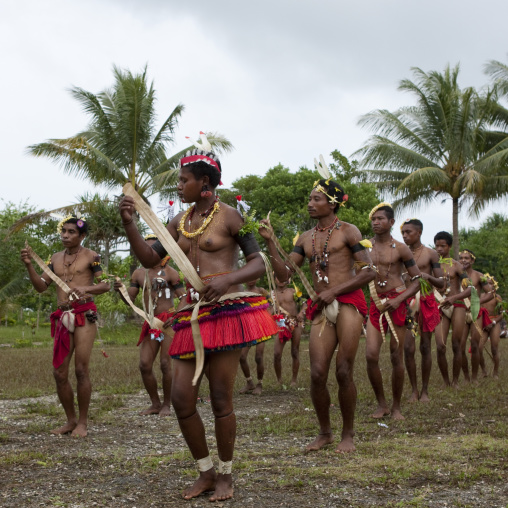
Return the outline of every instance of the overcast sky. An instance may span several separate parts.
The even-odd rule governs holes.
[[[112,64],[138,73],[146,63],[158,94],[158,115],[161,122],[179,102],[186,108],[176,134],[175,151],[186,146],[185,136],[197,136],[200,130],[221,132],[233,142],[236,151],[222,158],[225,186],[243,174],[262,174],[279,162],[295,171],[301,165],[311,166],[314,157],[338,149],[348,156],[362,146],[370,134],[356,125],[360,116],[374,109],[393,109],[412,102],[412,98],[396,90],[400,79],[412,77],[410,67],[442,71],[447,64],[461,64],[460,85],[480,88],[489,82],[482,69],[487,60],[508,61],[506,26],[508,3],[504,0],[486,0],[481,3],[469,0],[365,0],[361,2],[292,0],[246,2],[230,0],[211,1],[135,0],[3,0],[0,4],[0,39],[2,50],[2,172],[1,199],[18,203],[25,201],[45,210],[74,202],[77,195],[94,189],[89,183],[64,175],[57,165],[26,155],[26,146],[51,138],[68,137],[82,130],[89,120],[67,91],[72,84],[96,93],[112,85]],[[417,214],[424,222],[424,241],[429,244],[436,230],[451,230],[451,207],[447,204],[420,210]],[[463,212],[460,225],[467,228],[479,225]],[[410,213],[401,212],[397,225]]]

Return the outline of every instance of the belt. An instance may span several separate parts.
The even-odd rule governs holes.
[[[58,309],[62,310],[63,311],[68,311],[74,309],[73,304],[69,303],[63,303],[65,304],[58,305]],[[93,297],[86,297],[88,298],[83,298],[73,302],[75,306],[75,304],[82,305],[86,303],[93,302]]]

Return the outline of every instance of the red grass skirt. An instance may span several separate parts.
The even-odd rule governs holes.
[[[360,288],[349,293],[339,295],[336,299],[339,303],[352,305],[358,310],[360,314],[365,317],[368,311],[366,302],[364,294]],[[307,319],[312,321],[316,315],[318,311],[317,304],[313,304],[312,300],[308,298],[307,304],[306,315]]]
[[[429,294],[429,295],[420,297],[420,307],[418,317],[418,323],[420,327],[423,332],[433,332],[439,323],[440,321],[440,314],[438,304],[433,293]]]
[[[269,304],[265,296],[245,296],[208,305],[200,306],[198,318],[205,353],[236,349],[257,344],[267,340],[277,333],[279,329],[268,311]],[[182,359],[195,358],[195,351],[190,321],[192,308],[176,312],[173,316],[172,326],[175,333],[169,352],[172,358]]]
[[[138,347],[143,341],[143,340],[149,336],[153,340],[157,340],[161,343],[164,339],[164,334],[161,330],[155,329],[151,329],[148,322],[144,320],[141,330],[140,336],[137,345]],[[155,317],[159,318],[164,324],[173,314],[172,312],[165,311],[155,316]]]
[[[404,326],[405,324],[407,309],[407,304],[404,300],[397,309],[389,314],[395,326]],[[371,297],[369,313],[369,318],[371,322],[378,331],[380,331],[379,321],[380,313],[376,306],[373,298]],[[380,299],[393,299],[401,295],[397,291],[393,290],[385,293],[379,293],[378,295]],[[388,323],[385,317],[382,318],[382,323],[385,333],[388,331]]]

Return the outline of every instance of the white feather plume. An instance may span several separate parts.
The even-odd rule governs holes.
[[[192,144],[197,148],[206,152],[208,152],[212,151],[212,147],[206,136],[205,132],[200,131],[200,135],[201,143],[194,141],[191,140]],[[186,136],[186,140],[191,138]]]
[[[327,180],[331,178],[331,175],[329,171],[328,167],[325,162],[323,155],[320,155],[319,160],[320,158],[319,163],[315,158],[314,161],[315,169],[317,170],[324,180]]]

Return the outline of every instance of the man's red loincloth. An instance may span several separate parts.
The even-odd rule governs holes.
[[[62,324],[62,317],[66,311],[58,309],[50,315],[51,325],[51,335],[54,339],[53,364],[54,368],[60,367],[70,350],[70,337],[68,329]],[[94,302],[88,302],[80,305],[79,302],[70,303],[73,307],[71,312],[75,315],[75,326],[84,326],[86,318],[85,313],[90,310],[98,311]]]
[[[418,323],[420,327],[423,332],[433,332],[439,323],[440,321],[440,314],[438,304],[433,293],[429,294],[429,295],[420,297],[420,308],[418,314]]]
[[[140,336],[137,345],[138,347],[142,343],[145,338],[153,334],[153,339],[159,340],[161,343],[164,339],[164,335],[162,331],[157,329],[150,329],[149,323],[146,321],[144,321],[141,330]],[[164,323],[173,315],[173,312],[165,311],[155,316],[159,319]],[[162,335],[162,341],[160,338]]]
[[[367,315],[368,310],[364,294],[360,288],[349,293],[343,294],[335,298],[340,303],[353,305],[363,316]],[[317,304],[313,304],[312,300],[308,298],[307,305],[306,314],[306,318],[312,321],[315,317],[318,312]]]
[[[389,313],[390,316],[395,326],[404,326],[405,324],[407,309],[406,301],[403,301],[395,311]],[[380,331],[379,321],[381,313],[376,306],[373,298],[371,298],[369,312],[369,318],[371,322],[378,331]],[[393,299],[399,296],[401,294],[394,290],[392,290],[385,293],[379,293],[378,296],[381,299]],[[388,323],[385,317],[383,315],[382,322],[385,334],[388,329]]]
[[[484,329],[491,324],[492,324],[492,321],[490,317],[487,309],[483,307],[480,307],[479,316],[478,314],[477,322],[481,317],[482,319],[482,323],[481,328]]]

